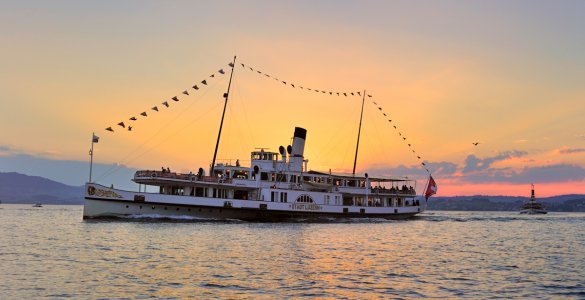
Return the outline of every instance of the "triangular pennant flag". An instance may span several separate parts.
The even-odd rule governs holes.
[[[153,108],[152,106],[152,110],[159,112],[157,111],[159,111],[157,106],[154,106]]]
[[[347,96],[347,93],[343,93],[344,96]]]
[[[138,119],[135,117],[131,117],[130,120],[135,121]]]
[[[128,131],[132,131],[132,126],[128,126]]]
[[[351,95],[353,96],[354,94],[352,91]]]
[[[252,71],[254,71],[252,67],[250,67],[248,68]]]
[[[371,97],[373,96],[369,94],[366,96]]]
[[[164,106],[169,107],[169,105],[167,101],[166,101],[162,103]]]
[[[409,147],[411,147],[411,144],[408,144]]]
[[[284,81],[281,82],[286,85],[287,83]]]
[[[310,91],[312,91],[312,89],[310,88],[306,88]]]
[[[195,84],[192,88],[196,90],[199,90],[199,87],[196,85]]]
[[[122,122],[121,122],[116,125],[118,125],[124,128],[125,128],[125,124]]]
[[[406,140],[405,136],[404,138],[403,136],[403,140]]]
[[[268,74],[263,74],[267,77],[272,77]]]
[[[189,95],[188,90],[187,92],[186,90],[181,93],[184,93],[182,94]]]
[[[334,93],[330,92],[328,93],[331,95]]]
[[[397,129],[396,126],[392,126],[396,129]]]
[[[214,78],[215,74],[213,74],[209,76],[212,78]]]
[[[387,120],[390,122],[392,122],[392,120],[390,119]]]
[[[304,89],[303,86],[300,86],[301,89]]]
[[[421,157],[419,156],[416,157],[419,159],[421,159]]]
[[[377,107],[377,104],[374,100],[373,102]]]
[[[295,88],[295,85],[293,84],[290,85],[294,88]]]
[[[321,91],[322,93],[326,93],[326,91]]]
[[[424,165],[422,166],[426,166],[426,164],[424,162],[420,164]]]
[[[356,93],[361,96],[361,93],[359,92]]]
[[[141,115],[145,117],[147,117],[147,113],[146,112],[142,112]]]
[[[229,67],[233,67],[233,64],[232,63],[228,64],[231,66]],[[241,65],[242,67],[246,67],[245,66],[242,62]]]
[[[335,93],[338,95],[336,96],[340,96],[340,93],[339,92]]]
[[[262,72],[258,70],[257,69],[257,73],[262,74]]]
[[[109,127],[105,129],[108,131],[114,132],[115,131],[111,128],[113,127]]]
[[[233,68],[234,66],[234,64],[233,63],[229,63],[228,66]],[[242,65],[243,67],[243,64]]]
[[[202,84],[207,85],[207,84],[206,80],[201,81]]]
[[[224,74],[225,74],[224,70],[222,69],[221,68],[218,72],[223,75]]]
[[[170,98],[175,101],[179,101],[180,100],[176,97],[178,96],[173,96],[175,97]]]
[[[387,116],[386,113],[383,113],[384,116]]]
[[[319,90],[315,90],[315,92],[321,92]]]
[[[381,111],[383,109],[380,107],[377,108]]]

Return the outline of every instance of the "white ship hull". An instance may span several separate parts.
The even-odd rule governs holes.
[[[524,209],[520,211],[520,214],[547,214],[547,211],[543,209]]]
[[[228,220],[232,219],[266,221],[280,221],[296,219],[343,218],[368,218],[401,219],[409,218],[421,212],[420,206],[405,206],[383,207],[361,206],[328,205],[313,203],[294,203],[248,200],[229,199],[144,193],[126,191],[110,188],[96,184],[87,184],[83,215],[84,219],[144,216],[177,217],[185,216],[195,218],[215,220]]]

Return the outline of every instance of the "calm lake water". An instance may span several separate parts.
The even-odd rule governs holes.
[[[303,224],[290,223],[200,222],[193,220],[176,220],[134,219],[114,221],[82,221],[82,206],[49,206],[34,208],[29,205],[4,205],[0,206],[0,299],[60,298],[90,299],[95,298],[230,298],[265,299],[306,298],[391,299],[427,297],[440,298],[539,298],[585,299],[585,213],[552,213],[542,216],[529,216],[498,212],[431,212],[409,221],[352,221]]]

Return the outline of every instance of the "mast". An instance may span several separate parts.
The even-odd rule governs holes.
[[[232,80],[232,78],[235,67],[236,56],[234,56],[234,59],[232,64],[232,68],[230,76],[230,80],[229,80],[227,92],[224,94],[225,100],[222,116],[221,120],[217,139],[215,149],[211,166],[210,171],[210,176],[213,176],[214,167],[219,144],[223,125],[225,113],[228,101],[229,94]]]
[[[353,169],[352,173],[355,178],[355,172],[357,160],[359,145],[360,138],[361,132],[362,121],[363,115],[363,111],[366,93],[366,90],[364,90],[362,103],[360,117],[360,121],[359,125],[357,141],[355,155]]]
[[[92,135],[92,141],[91,148],[89,152],[90,158],[90,162],[89,179],[90,184],[92,181],[92,173],[93,159],[94,145],[99,139],[100,138],[95,135],[95,132],[93,132]]]

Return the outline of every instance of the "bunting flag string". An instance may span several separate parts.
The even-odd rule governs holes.
[[[430,176],[431,173],[427,165],[427,164],[415,150],[413,145],[411,141],[407,141],[407,137],[400,131],[396,125],[391,125],[398,134],[402,139],[402,140],[411,150],[420,163],[420,164],[426,171]],[[382,106],[372,99],[370,99],[372,103],[378,110],[388,122],[388,124],[392,124],[393,120],[389,118],[389,114],[388,114],[383,110]],[[367,94],[368,98],[373,98],[373,96],[369,94]]]
[[[211,74],[208,78],[216,78],[216,75],[225,75],[226,71],[222,68],[216,72]],[[116,124],[129,131],[133,131],[133,126],[126,126],[123,121]],[[189,96],[193,94],[193,90],[191,94],[187,88],[180,93],[186,96]],[[160,103],[167,109],[171,106],[168,100]],[[155,112],[159,112],[160,110],[158,105],[152,106],[151,110]],[[170,98],[170,99],[176,102],[180,102],[180,99],[177,95]],[[144,111],[138,114],[144,118],[147,118],[148,116],[147,112]],[[196,84],[191,87],[195,91],[199,91],[201,87]],[[104,130],[111,132],[116,132],[111,125]],[[207,79],[203,79],[200,83],[205,86],[209,85],[208,84]],[[134,121],[138,121],[138,118],[135,116],[133,116],[128,119]],[[231,68],[235,67],[232,62],[227,65]]]
[[[289,81],[281,80],[277,77],[269,74],[251,66],[240,62],[240,66],[245,70],[248,70],[256,74],[264,75],[266,78],[270,78],[285,85],[289,86],[293,88],[298,88],[303,90],[314,91],[314,92],[332,96],[340,96],[342,95],[346,97],[349,95],[354,96],[361,96],[361,92],[340,92],[321,89],[308,88],[308,87]],[[371,94],[367,96],[372,97]]]
[[[413,149],[414,147],[411,142],[407,140],[407,137],[400,131],[395,123],[390,119],[388,114],[383,110],[382,106],[377,103],[374,99],[373,95],[367,94],[362,95],[362,91],[358,91],[350,92],[352,91],[341,92],[325,90],[321,89],[309,88],[305,86],[286,80],[282,80],[275,76],[269,74],[251,66],[240,62],[240,66],[245,70],[248,70],[256,74],[264,75],[266,78],[270,78],[285,85],[289,86],[293,88],[298,88],[309,91],[314,91],[314,92],[332,96],[334,95],[347,97],[350,96],[356,96],[358,97],[367,96],[383,116],[394,129],[398,134],[401,139],[408,147],[412,149],[412,152],[416,157],[419,161],[421,166],[430,174],[430,172],[426,164],[419,154],[417,156],[417,152]],[[230,65],[232,68],[233,66],[231,63]]]

